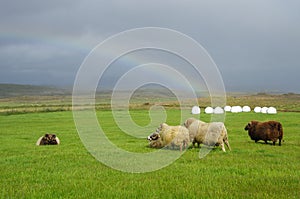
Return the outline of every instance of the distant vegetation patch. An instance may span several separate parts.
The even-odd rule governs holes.
[[[22,85],[6,84],[0,84],[0,114],[19,114],[37,112],[46,112],[67,111],[72,110],[72,93],[70,89],[65,89],[43,86]],[[245,93],[228,93],[226,99],[226,105],[233,106],[249,106],[253,110],[256,106],[263,107],[275,107],[278,112],[300,112],[300,94],[291,93],[281,94],[255,93],[253,94]],[[168,109],[181,109],[180,105],[174,94],[165,88],[159,88],[153,87],[147,88],[141,87],[131,95],[129,102],[129,109],[132,110],[147,110],[153,106],[162,106]],[[98,91],[96,94],[95,106],[96,110],[111,110],[111,101],[112,91],[107,90],[105,91]],[[211,106],[211,99],[205,91],[197,93],[198,99],[198,104],[203,110],[206,107]],[[193,98],[190,101],[190,108],[196,105]],[[76,107],[76,109],[84,109],[91,106],[88,103],[87,106],[80,107]],[[123,104],[123,105],[127,107],[128,104]],[[123,95],[126,95],[125,90]]]
[[[28,85],[10,84],[0,84],[0,98],[12,97],[21,96],[30,96],[34,95],[36,96],[55,95],[62,95],[71,94],[71,92],[66,89],[56,88],[57,87],[43,86]]]

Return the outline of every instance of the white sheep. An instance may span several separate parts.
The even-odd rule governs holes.
[[[170,126],[165,123],[162,123],[156,130],[156,132],[152,133],[147,139],[150,141],[149,146],[152,148],[158,148],[167,147],[171,146],[173,149],[176,145],[180,147],[181,152],[183,148],[187,148],[190,141],[189,138],[189,132],[187,128],[183,126]]]
[[[205,113],[208,114],[212,114],[214,111],[215,110],[211,107],[206,107],[205,109]]]
[[[201,110],[199,106],[193,106],[192,109],[191,113],[194,114],[200,114]]]
[[[243,112],[250,112],[251,110],[252,109],[248,106],[243,106],[242,109]]]
[[[263,108],[257,106],[257,107],[254,108],[254,112],[257,113],[261,113],[261,109]]]
[[[208,123],[198,120],[194,118],[190,118],[185,121],[184,126],[189,130],[190,138],[190,139],[193,144],[193,147],[197,142],[198,146],[202,143],[209,146],[215,145],[216,146],[221,145],[223,151],[226,152],[224,145],[224,143],[226,144],[229,149],[230,150],[231,150],[228,139],[228,135],[224,123],[220,122],[214,122]]]

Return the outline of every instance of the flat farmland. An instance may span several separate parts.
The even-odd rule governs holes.
[[[300,191],[300,148],[299,101],[293,99],[289,101],[276,101],[278,106],[282,102],[281,111],[274,115],[250,113],[226,113],[225,124],[228,131],[232,151],[222,152],[220,147],[215,147],[205,158],[199,159],[199,148],[190,148],[171,164],[159,170],[145,173],[128,173],[115,170],[96,160],[84,147],[75,128],[72,112],[64,107],[70,107],[70,98],[62,101],[40,102],[33,106],[39,105],[49,109],[43,111],[35,110],[26,111],[27,103],[23,102],[22,111],[2,111],[0,116],[1,164],[0,186],[1,198],[242,198],[298,198]],[[128,135],[120,130],[114,120],[112,113],[107,107],[101,108],[101,103],[97,109],[97,116],[107,137],[116,145],[122,149],[139,153],[149,153],[158,150],[149,148],[146,138],[136,138]],[[282,123],[284,130],[284,141],[281,146],[268,144],[262,142],[254,143],[243,128],[251,120],[276,120]],[[141,126],[146,125],[150,122],[148,107],[152,102],[140,104],[134,104],[130,112],[133,121]],[[35,146],[36,140],[47,132],[57,134],[61,141],[59,146]],[[168,125],[178,125],[181,110],[173,102],[174,107],[168,106],[166,110]],[[251,98],[243,97],[232,97],[227,101],[232,105],[242,102],[246,105],[250,105],[256,101]],[[1,109],[10,110],[20,106],[20,102],[10,100]],[[199,119],[209,122],[212,116],[201,113]],[[266,99],[259,102],[261,106],[273,104]],[[52,110],[50,105],[61,106],[61,110]],[[203,99],[198,99],[205,107],[207,102]],[[172,103],[162,101],[161,105]],[[170,152],[180,153],[177,149]]]

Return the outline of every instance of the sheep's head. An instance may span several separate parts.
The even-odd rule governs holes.
[[[147,140],[151,141],[156,140],[159,138],[160,138],[159,131],[158,133],[157,131],[153,133],[147,137]]]
[[[252,121],[250,122],[246,125],[244,129],[247,130],[251,129],[249,128],[254,128],[258,123],[258,121]]]
[[[160,136],[160,132],[164,131],[168,126],[166,123],[162,123],[156,130],[156,131],[147,137],[147,140],[151,141],[152,140],[157,140]]]
[[[151,149],[152,148],[162,148],[163,147],[163,143],[162,143],[161,139],[156,139],[158,140],[154,140],[150,141],[149,145]]]
[[[45,134],[45,136],[43,138],[45,143],[51,145],[53,145],[58,144],[56,139],[56,135],[54,134]]]
[[[245,126],[244,130],[246,131],[250,129],[251,127],[251,123],[249,123]]]

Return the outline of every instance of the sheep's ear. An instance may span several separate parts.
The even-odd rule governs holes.
[[[49,137],[49,134],[47,133],[46,132],[45,137]]]
[[[52,134],[53,138],[56,138],[56,134]]]

